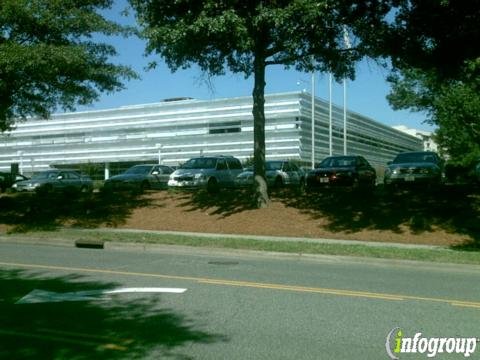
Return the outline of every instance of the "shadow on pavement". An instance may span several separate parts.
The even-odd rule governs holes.
[[[92,228],[102,225],[115,226],[124,223],[132,211],[138,207],[152,206],[151,202],[148,197],[130,192],[101,192],[89,194],[69,193],[32,194],[28,193],[18,193],[0,197],[0,224],[13,225],[13,232],[23,232],[37,230],[54,230],[59,226],[67,224],[73,226]]]
[[[180,314],[162,307],[161,295],[145,297],[114,298],[110,300],[15,304],[18,300],[34,289],[38,289],[63,293],[98,289],[105,290],[115,287],[113,283],[84,282],[80,276],[46,277],[18,270],[4,271],[0,274],[0,287],[2,291],[0,297],[0,359],[126,359],[161,358],[174,354],[176,348],[191,343],[210,343],[226,340],[223,336],[196,329],[195,324]]]

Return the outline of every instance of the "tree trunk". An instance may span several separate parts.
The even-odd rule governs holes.
[[[255,194],[258,208],[264,208],[268,206],[269,200],[267,188],[265,169],[265,117],[264,106],[265,100],[264,96],[265,86],[265,58],[261,52],[257,51],[254,62],[254,78],[253,101],[253,110],[252,110],[254,122],[254,164]]]

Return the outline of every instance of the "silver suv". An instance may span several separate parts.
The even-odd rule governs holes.
[[[168,187],[185,188],[205,188],[210,192],[214,192],[221,188],[230,187],[235,187],[235,179],[243,170],[242,166],[239,160],[232,156],[210,156],[208,157],[199,157],[193,158],[187,161],[171,174],[168,183]]]

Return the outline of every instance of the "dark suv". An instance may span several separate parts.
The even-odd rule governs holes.
[[[429,185],[438,185],[443,182],[444,174],[444,165],[442,160],[435,152],[425,151],[418,152],[406,152],[398,154],[393,161],[388,163],[388,166],[385,171],[384,182],[385,186],[422,184]]]
[[[193,158],[184,163],[175,171],[171,174],[168,183],[168,187],[185,188],[205,188],[210,192],[214,192],[220,188],[229,187],[234,187],[236,178],[243,170],[242,166],[239,160],[232,156],[210,156],[206,157],[199,157]]]

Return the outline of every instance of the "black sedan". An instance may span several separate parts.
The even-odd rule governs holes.
[[[67,170],[51,169],[34,174],[31,179],[17,182],[12,185],[13,190],[21,192],[23,191],[30,192],[37,191],[35,192],[49,193],[53,191],[67,191],[76,190],[85,193],[93,191],[93,181],[87,176],[83,175],[75,170]]]
[[[332,156],[326,158],[308,173],[306,180],[307,189],[316,189],[337,186],[346,186],[356,188],[361,186],[374,187],[376,183],[376,170],[370,165],[366,159],[361,156]]]

